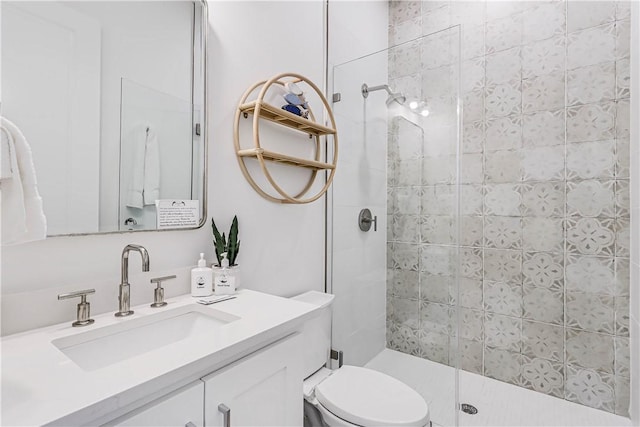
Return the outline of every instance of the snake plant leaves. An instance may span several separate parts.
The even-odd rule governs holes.
[[[220,234],[220,233],[212,217],[212,228],[214,239],[213,241],[217,260],[219,266],[222,265],[222,253],[226,253],[231,266],[236,265],[236,261],[239,251],[240,245],[240,241],[238,241],[238,229],[239,229],[237,216],[234,216],[227,240],[225,233]]]
[[[218,265],[222,265],[221,262],[222,261],[221,254],[226,252],[226,244],[224,234],[221,236],[217,227],[212,217],[212,229],[214,237],[213,241],[217,260],[218,261]]]
[[[231,227],[229,233],[228,247],[228,251],[229,261],[230,265],[235,265],[235,262],[238,255],[239,250],[238,231],[238,221],[237,216],[234,216]]]

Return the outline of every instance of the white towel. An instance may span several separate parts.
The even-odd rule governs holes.
[[[154,205],[156,200],[160,198],[160,169],[159,152],[157,136],[153,128],[147,124],[139,127],[134,131],[132,136],[133,154],[132,174],[128,191],[126,205],[130,207],[142,209],[144,205]]]
[[[0,180],[2,207],[2,245],[15,244],[44,239],[46,238],[46,220],[43,210],[42,201],[37,188],[37,180],[30,147],[21,131],[11,122],[4,117],[0,117],[0,127],[8,144],[10,154],[11,178]]]
[[[12,178],[12,173],[17,167],[17,162],[15,156],[15,149],[12,136],[5,129],[0,127],[0,142],[1,150],[0,157],[1,161],[0,168],[0,179],[8,179]]]
[[[3,169],[0,183],[0,187],[2,194],[2,243],[4,244],[15,240],[26,231],[26,217],[22,184],[17,163],[15,144],[13,135],[4,127],[0,126],[0,130],[2,141],[2,165]]]

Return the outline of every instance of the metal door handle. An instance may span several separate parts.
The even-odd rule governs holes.
[[[224,404],[219,404],[218,407],[218,411],[223,414],[223,426],[226,427],[231,427],[231,411],[229,407],[228,407]]]

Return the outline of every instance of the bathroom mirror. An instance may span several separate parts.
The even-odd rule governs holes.
[[[205,81],[206,3],[197,1],[45,1],[39,2],[3,1],[1,7],[1,61],[2,115],[21,130],[31,148],[49,236],[201,227],[206,217],[206,176],[207,130],[205,124]]]

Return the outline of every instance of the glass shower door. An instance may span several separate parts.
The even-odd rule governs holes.
[[[155,199],[143,201],[141,184],[150,182],[156,199],[191,200],[194,194],[199,194],[193,192],[194,168],[197,164],[197,155],[194,163],[194,151],[193,112],[191,101],[179,98],[153,89],[123,77],[121,81],[120,156],[119,204],[117,208],[118,214],[118,230],[142,230],[157,229]],[[154,139],[155,157],[149,159],[147,144],[151,134]],[[152,170],[151,177],[147,172],[147,168]]]
[[[429,404],[433,422],[443,425],[457,425],[457,368],[459,363],[458,290],[460,271],[459,225],[460,175],[459,167],[460,125],[460,27],[453,27],[337,66],[333,69],[333,93],[340,93],[340,101],[333,106],[342,145],[330,201],[331,217],[330,242],[330,291],[336,295],[333,328],[333,347],[344,352],[345,363],[369,367],[399,378],[421,394]],[[369,209],[374,222],[367,232],[358,225],[362,209]]]

